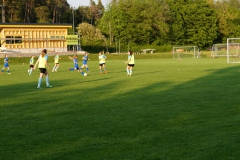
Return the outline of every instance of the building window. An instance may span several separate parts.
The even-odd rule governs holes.
[[[13,36],[6,36],[6,44],[13,44]]]
[[[65,36],[52,35],[49,37],[53,40],[56,40],[63,39],[64,41],[65,37]]]
[[[22,42],[22,36],[15,36],[14,43],[17,44],[21,44]]]
[[[6,44],[22,44],[22,36],[6,36]]]

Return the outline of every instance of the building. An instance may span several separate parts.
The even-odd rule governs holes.
[[[68,28],[72,28],[72,24],[60,24],[40,23],[0,23],[0,41],[1,39],[0,47],[0,51],[3,52],[3,51],[17,53],[37,53],[41,52],[41,50],[45,48],[49,51],[56,52],[65,52],[68,50],[67,46],[67,42]]]

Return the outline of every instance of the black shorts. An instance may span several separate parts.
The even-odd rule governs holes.
[[[39,68],[40,72],[40,73],[44,73],[45,74],[47,70],[45,69],[47,68]]]
[[[101,66],[105,65],[105,63],[101,63],[101,64],[98,65]]]
[[[60,63],[56,63],[54,64],[58,64]]]
[[[129,65],[127,66],[134,67],[134,64],[127,64]]]
[[[30,68],[34,68],[34,64],[33,66],[31,63]]]

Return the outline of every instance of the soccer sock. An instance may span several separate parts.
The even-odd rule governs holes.
[[[38,83],[38,87],[40,87],[42,82],[42,78],[39,78]]]
[[[127,74],[129,74],[129,69],[127,69]]]
[[[47,75],[46,77],[46,84],[48,87],[49,83],[49,79]]]
[[[52,70],[55,70],[55,66],[54,66]]]
[[[4,70],[1,70],[1,72],[4,72]]]
[[[9,73],[10,73],[10,70],[6,71]]]
[[[87,69],[86,67],[86,71],[89,71],[88,67]]]
[[[32,69],[29,70],[29,75],[31,75],[32,71]]]
[[[73,71],[75,69],[73,68],[69,68],[69,70]]]
[[[130,70],[130,75],[132,75],[132,70]]]
[[[102,72],[101,68],[99,71]]]
[[[104,68],[104,71],[106,71],[106,68]]]
[[[84,75],[84,72],[83,71],[79,72],[83,75]]]
[[[57,66],[56,65],[55,70],[57,70],[59,66]]]

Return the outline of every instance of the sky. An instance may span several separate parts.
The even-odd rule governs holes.
[[[89,6],[90,2],[90,0],[67,0],[67,1],[71,7],[72,6],[78,8],[80,6]],[[102,4],[105,6],[109,3],[110,0],[101,0]],[[92,0],[97,4],[98,2],[98,0]]]

